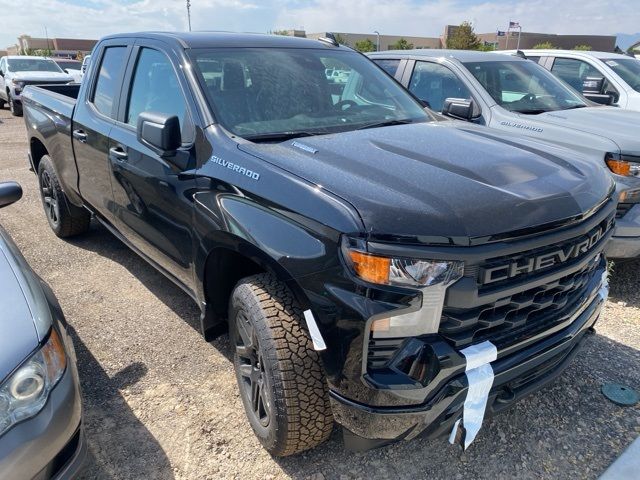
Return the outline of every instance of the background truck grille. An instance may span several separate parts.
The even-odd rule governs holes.
[[[562,321],[576,311],[589,292],[589,285],[599,263],[598,255],[583,269],[552,282],[511,295],[492,303],[465,310],[449,308],[444,308],[439,333],[456,346],[460,347],[488,339],[495,343],[499,343],[508,339],[509,343],[514,343],[525,335],[532,335]]]

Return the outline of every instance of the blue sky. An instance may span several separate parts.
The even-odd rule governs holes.
[[[192,0],[192,29],[265,32],[276,29],[303,28],[308,32],[331,31],[370,32],[375,30],[389,34],[428,36],[439,36],[445,24],[457,24],[465,20],[473,21],[477,32],[488,32],[505,27],[509,20],[519,20],[525,31],[573,34],[631,34],[622,41],[626,43],[640,36],[640,11],[637,0],[618,0],[614,8],[601,0],[446,0],[307,0]],[[183,30],[187,28],[185,0],[38,0],[29,8],[21,8],[12,0],[0,0],[2,23],[0,30],[0,48],[13,43],[19,34],[26,33],[35,36],[44,36],[45,24],[51,37],[70,37],[95,38],[115,32],[149,30]]]

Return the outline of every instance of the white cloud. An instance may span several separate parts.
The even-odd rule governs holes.
[[[640,30],[640,11],[637,7],[637,0],[619,0],[612,9],[600,0],[537,0],[519,1],[497,0],[394,0],[324,0],[320,1],[282,0],[192,0],[192,25],[195,30],[219,30],[264,32],[279,28],[304,27],[308,32],[331,31],[370,32],[377,29],[382,33],[412,35],[439,36],[445,24],[458,24],[465,19],[473,21],[478,32],[488,32],[500,27],[504,28],[509,19],[520,21],[525,31],[557,33],[594,34],[634,33]],[[151,30],[185,30],[187,26],[185,0],[88,0],[39,0],[34,8],[17,8],[13,0],[0,0],[2,23],[0,30],[0,48],[15,42],[18,35],[24,33],[43,37],[45,24],[51,37],[71,37],[94,38],[117,32]]]

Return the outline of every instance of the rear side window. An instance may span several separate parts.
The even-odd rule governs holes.
[[[384,70],[391,76],[395,76],[400,62],[400,60],[394,59],[378,59],[373,61]]]
[[[108,117],[115,118],[114,105],[114,99],[119,89],[121,76],[126,63],[126,57],[127,47],[121,46],[116,47],[108,47],[105,49],[93,95],[92,102],[97,110]]]
[[[132,83],[126,117],[126,123],[136,127],[139,114],[148,111],[178,116],[183,133],[185,137],[185,122],[186,104],[175,72],[168,58],[160,51],[144,48],[140,51]]]

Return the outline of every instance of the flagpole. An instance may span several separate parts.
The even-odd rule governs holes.
[[[519,50],[520,44],[521,32],[522,28],[519,24],[519,31],[517,43],[517,50]]]

